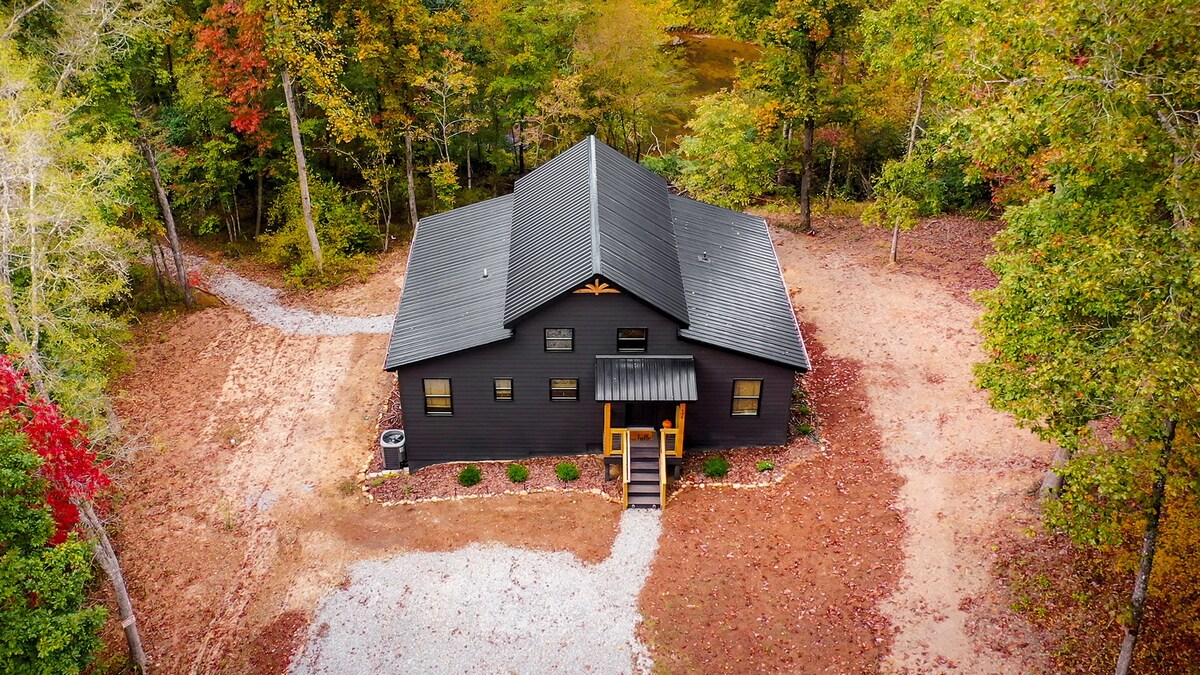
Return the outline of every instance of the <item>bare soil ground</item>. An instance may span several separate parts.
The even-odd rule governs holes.
[[[823,444],[777,485],[759,490],[712,488],[681,491],[664,512],[662,545],[641,600],[651,652],[665,670],[896,672],[1035,672],[1047,669],[1028,627],[1008,613],[992,574],[993,541],[1045,465],[1051,451],[992,411],[971,383],[969,364],[980,357],[968,289],[987,285],[990,275],[980,267],[990,226],[949,218],[904,235],[900,267],[886,266],[886,235],[848,221],[823,221],[814,239],[779,228],[774,232],[788,284],[816,353],[810,403],[821,416]],[[133,371],[122,379],[119,412],[154,441],[134,462],[122,483],[118,538],[149,654],[160,672],[280,672],[321,596],[345,581],[348,564],[409,551],[450,551],[477,541],[574,554],[587,563],[607,558],[616,533],[619,508],[593,495],[556,493],[384,507],[365,501],[355,479],[372,454],[376,425],[392,384],[380,369],[387,336],[285,336],[228,306],[143,325]],[[405,257],[399,250],[367,282],[327,293],[286,294],[283,301],[346,316],[393,312]]]

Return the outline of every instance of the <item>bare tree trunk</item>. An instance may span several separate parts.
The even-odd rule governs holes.
[[[161,210],[165,221],[168,242],[173,255],[179,285],[182,290],[186,307],[191,308],[195,307],[195,299],[188,278],[186,267],[182,253],[172,209],[160,174],[155,154],[147,139],[143,138],[138,141],[143,153],[148,163]]]
[[[913,118],[911,125],[906,154],[906,160],[911,159],[914,150],[921,114],[922,116],[923,103],[926,87],[926,82],[923,78],[919,85],[915,112]]]
[[[834,176],[834,171],[836,159],[837,146],[835,142],[831,147],[831,155],[827,179],[825,199],[827,205],[832,203],[832,183]]]
[[[94,548],[96,557],[112,584],[116,598],[120,617],[126,637],[131,659],[140,673],[147,673],[147,659],[143,649],[132,605],[118,560],[102,521],[98,517],[91,503],[87,501],[77,501],[76,503],[85,525],[91,531],[94,538]]]
[[[803,135],[803,166],[800,195],[801,227],[811,233],[814,231],[811,215],[811,190],[813,175],[813,155],[814,135],[816,123],[814,119],[805,120]]]
[[[1126,675],[1131,668],[1133,652],[1139,632],[1151,575],[1165,496],[1165,486],[1176,428],[1176,421],[1172,419],[1166,423],[1164,440],[1155,482],[1152,489],[1150,509],[1147,518],[1140,563],[1131,600],[1131,618],[1125,634],[1116,668],[1116,675]]]
[[[1057,495],[1061,488],[1063,480],[1060,472],[1062,468],[1070,458],[1070,453],[1065,449],[1060,447],[1056,450],[1052,460],[1051,466],[1047,471],[1038,492],[1040,499],[1046,499]]]
[[[899,222],[897,221],[893,227],[890,247],[889,260],[890,264],[896,264],[898,260],[898,245],[900,230]]]
[[[405,130],[405,150],[406,174],[409,216],[414,238],[418,222],[418,215],[415,191],[414,166],[411,129]]]
[[[473,180],[471,158],[471,148],[469,142],[468,142],[466,150],[466,162],[467,184],[467,189],[472,189],[473,185]]]
[[[312,215],[312,207],[309,189],[307,168],[298,121],[298,115],[295,103],[292,82],[289,71],[285,68],[282,72],[282,79],[291,130],[291,134],[295,150],[299,185],[301,195],[302,207],[307,233],[318,274],[323,273],[323,258]]]
[[[261,228],[263,212],[264,192],[264,173],[261,168],[257,173],[256,208],[255,239],[257,240],[261,233]]]

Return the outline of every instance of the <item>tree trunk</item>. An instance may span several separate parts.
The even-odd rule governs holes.
[[[1070,458],[1070,453],[1065,449],[1060,447],[1056,450],[1052,460],[1051,466],[1047,471],[1044,477],[1038,493],[1040,499],[1046,499],[1057,495],[1061,489],[1062,483],[1062,476],[1060,471],[1062,467]]]
[[[1163,447],[1151,496],[1150,511],[1147,515],[1147,521],[1139,567],[1131,600],[1131,614],[1130,623],[1127,627],[1116,668],[1116,675],[1126,675],[1131,668],[1133,652],[1139,632],[1151,575],[1165,496],[1165,486],[1176,428],[1176,421],[1172,419],[1166,423]]]
[[[921,115],[923,107],[923,103],[926,87],[926,83],[923,78],[919,85],[915,112],[913,118],[911,125],[906,154],[906,160],[911,159],[914,149]]]
[[[890,248],[889,259],[890,264],[896,264],[898,260],[898,243],[900,231],[900,225],[898,221],[893,225]]]
[[[143,138],[138,141],[143,153],[148,163],[158,199],[166,226],[168,243],[173,255],[179,285],[182,291],[186,307],[193,308],[196,303],[191,289],[172,211],[166,191],[161,178],[155,154],[147,139]]]
[[[261,228],[263,212],[264,192],[264,171],[260,168],[257,174],[256,199],[256,211],[255,234],[256,241],[261,233]]]
[[[415,237],[418,221],[418,214],[416,201],[415,188],[414,169],[411,128],[405,131],[405,150],[406,174],[408,198],[408,205],[410,222],[413,232],[413,237]]]
[[[831,147],[831,155],[827,180],[825,199],[827,205],[832,203],[832,184],[834,177],[834,171],[836,160],[836,154],[837,146],[835,142]]]
[[[298,115],[295,103],[291,77],[289,71],[285,68],[282,72],[282,79],[291,130],[291,134],[295,150],[299,185],[306,229],[318,274],[323,273],[323,258],[312,215],[312,209],[305,156],[299,129]]]
[[[127,641],[131,659],[140,673],[147,673],[147,659],[143,649],[131,602],[118,559],[103,524],[97,515],[91,503],[87,501],[75,502],[85,525],[91,531],[94,538],[94,548],[96,557],[112,584],[116,598],[120,617]]]
[[[470,190],[473,186],[473,180],[471,158],[471,147],[469,141],[466,148],[466,164],[467,184],[467,188]]]
[[[518,122],[518,136],[517,140],[518,160],[518,175],[522,177],[525,173],[524,130],[524,120],[522,117]]]
[[[800,194],[801,228],[806,230],[810,233],[814,232],[811,216],[811,191],[813,175],[813,150],[815,126],[815,120],[810,118],[804,122],[803,141],[803,155],[802,159],[803,165]]]

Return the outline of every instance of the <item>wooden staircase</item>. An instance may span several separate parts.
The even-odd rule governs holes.
[[[659,443],[655,440],[630,441],[628,453],[623,461],[625,502],[626,508],[662,508],[665,494],[666,475],[666,462]]]

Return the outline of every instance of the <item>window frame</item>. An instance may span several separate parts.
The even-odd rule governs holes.
[[[497,402],[510,402],[514,400],[515,378],[511,377],[493,377],[493,400]],[[500,395],[501,389],[498,384],[501,381],[507,381],[508,385],[507,389],[508,397],[503,399]]]
[[[452,378],[422,378],[422,384],[425,416],[433,417],[444,417],[453,416],[453,389]],[[440,394],[432,394],[428,393],[428,384],[427,383],[431,381],[446,381],[448,393],[444,395]],[[448,404],[446,409],[431,409],[429,404],[431,398],[446,399]]]
[[[543,344],[544,348],[544,352],[569,353],[574,352],[575,341],[574,340],[574,328],[562,327],[548,327],[544,329],[544,339]],[[550,340],[569,340],[570,346],[567,348],[550,348]],[[569,331],[569,337],[550,337],[549,331]]]
[[[732,380],[731,391],[731,417],[760,417],[764,380],[761,378],[736,378]],[[737,395],[738,387],[737,386],[739,382],[758,382],[757,396],[753,396]],[[754,412],[738,412],[736,403],[740,400],[755,400]]]
[[[617,329],[617,353],[644,353],[648,352],[649,341],[648,334],[648,328],[644,327],[621,327]],[[631,331],[629,330],[642,331],[642,336],[639,338],[623,338],[621,334],[624,331]],[[628,340],[640,341],[641,347],[635,348],[623,347],[621,343]]]
[[[579,401],[579,378],[558,377],[556,378],[549,378],[548,383],[549,388],[548,391],[550,401]],[[557,381],[569,381],[574,382],[573,389],[568,389],[561,387],[557,388],[553,385]],[[564,397],[557,397],[554,395],[556,390],[561,391],[573,391],[574,395],[570,398]]]

